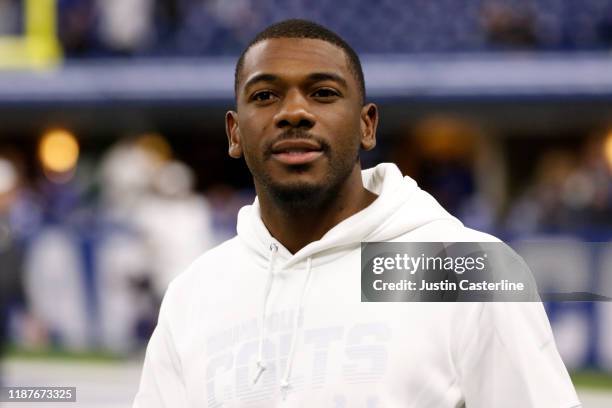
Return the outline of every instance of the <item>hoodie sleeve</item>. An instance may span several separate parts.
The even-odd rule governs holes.
[[[138,392],[132,408],[180,408],[188,406],[182,374],[181,363],[178,355],[170,328],[170,320],[168,319],[169,309],[168,300],[170,291],[169,287],[160,310],[159,320],[147,347],[146,355]]]
[[[471,408],[491,407],[502,408],[509,407],[536,408],[573,408],[581,406],[567,371],[556,348],[552,332],[542,302],[497,302],[480,304],[481,309],[472,325],[465,328],[458,351],[458,370],[466,407]]]

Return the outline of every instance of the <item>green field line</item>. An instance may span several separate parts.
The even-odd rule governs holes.
[[[13,347],[8,347],[5,351],[3,359],[14,360],[38,360],[57,361],[92,362],[90,363],[119,362],[127,359],[123,356],[104,351],[89,351],[77,352],[58,349],[49,349],[29,350]]]
[[[580,371],[578,372],[571,373],[571,377],[574,384],[576,388],[585,388],[605,390],[612,391],[612,373],[608,372],[594,371]]]
[[[126,361],[126,357],[108,352],[104,351],[92,351],[76,352],[57,349],[27,350],[15,347],[8,347],[5,351],[4,358],[9,360],[50,361],[82,362],[85,363],[112,363]],[[586,370],[582,371],[577,371],[570,374],[573,382],[576,388],[605,390],[612,391],[612,372],[606,372],[591,370]]]

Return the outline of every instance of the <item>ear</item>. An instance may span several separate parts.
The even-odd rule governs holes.
[[[376,105],[372,103],[364,105],[361,111],[361,145],[362,149],[366,151],[370,150],[374,148],[376,144],[376,134],[379,116],[378,115],[378,109]]]
[[[225,118],[225,128],[229,146],[228,151],[229,156],[237,159],[242,157],[242,150],[240,136],[240,131],[238,125],[237,113],[234,111],[227,111]]]

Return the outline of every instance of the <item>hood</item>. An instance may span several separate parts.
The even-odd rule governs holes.
[[[391,240],[436,220],[451,220],[459,223],[461,222],[444,210],[431,195],[420,189],[415,181],[407,176],[403,176],[397,165],[390,163],[384,163],[362,171],[362,177],[365,188],[379,196],[371,205],[341,222],[327,232],[320,240],[312,242],[293,255],[272,237],[261,219],[259,203],[257,197],[253,204],[242,208],[238,216],[237,232],[240,239],[255,254],[255,261],[263,267],[269,263],[270,244],[278,245],[277,261],[279,266],[287,267],[314,257],[318,262],[312,261],[315,265],[319,263],[334,260],[334,252],[341,252],[349,246],[362,242],[374,242]]]

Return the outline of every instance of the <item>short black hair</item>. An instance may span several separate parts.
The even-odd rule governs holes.
[[[254,38],[243,51],[238,60],[235,68],[234,85],[235,94],[237,99],[241,72],[243,68],[245,56],[249,49],[254,45],[264,40],[278,38],[319,39],[332,44],[342,49],[345,53],[348,59],[350,69],[358,83],[362,105],[365,101],[365,82],[361,63],[357,54],[350,45],[335,33],[319,24],[307,20],[299,19],[289,19],[274,24],[268,27],[255,36]]]

